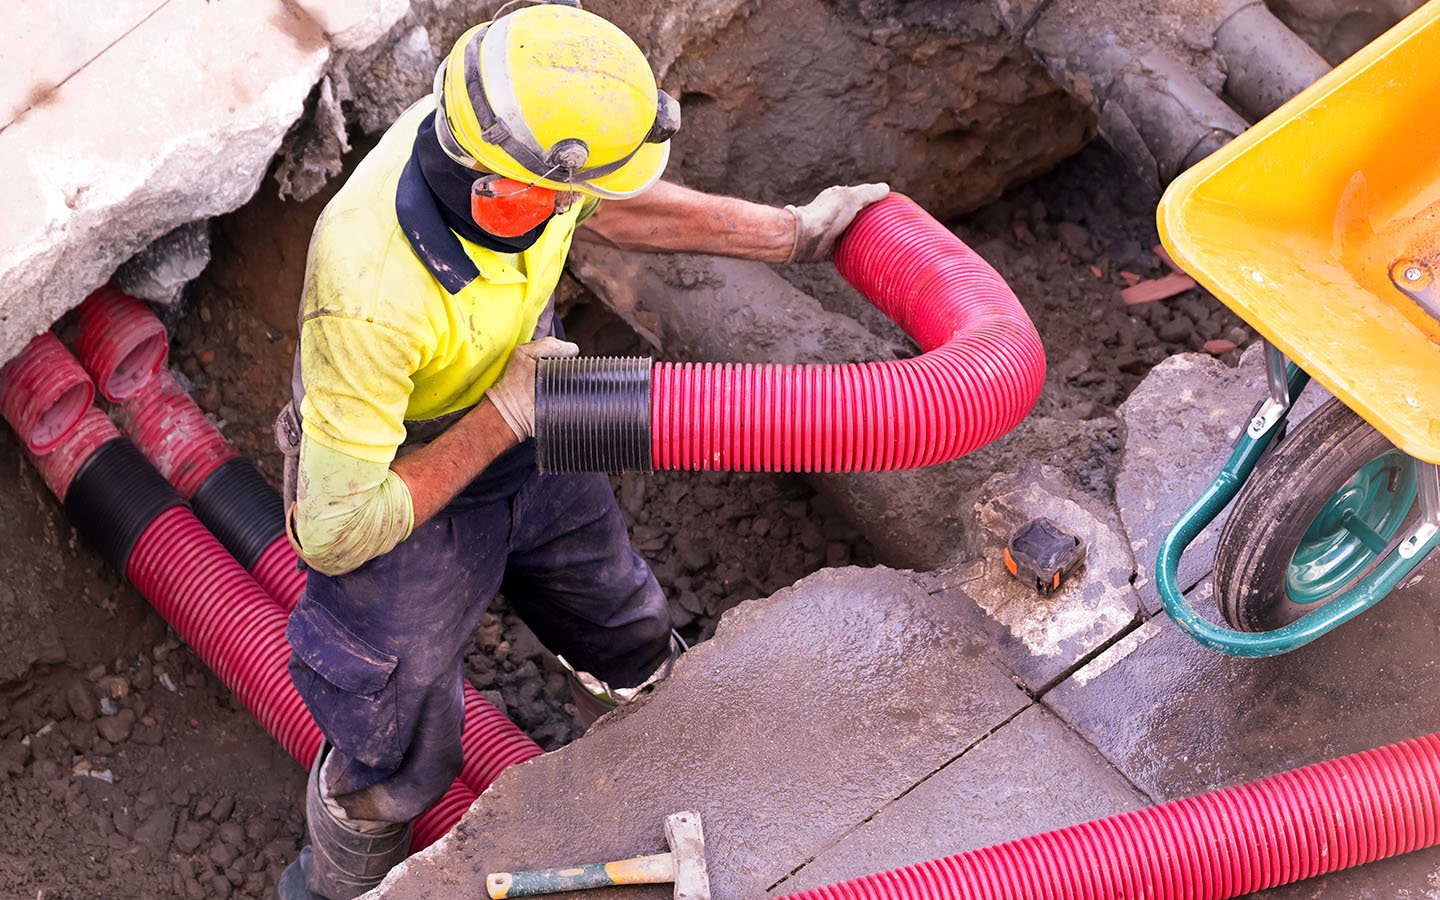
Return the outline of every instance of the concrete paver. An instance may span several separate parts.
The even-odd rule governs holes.
[[[1095,750],[1041,705],[1031,706],[950,765],[916,787],[777,886],[773,894],[787,894],[995,844],[1135,809],[1147,803]]]
[[[663,849],[662,820],[670,812],[697,808],[704,822],[714,897],[727,900],[758,896],[1025,708],[1031,702],[950,617],[948,609],[903,572],[853,568],[824,571],[764,600],[751,601],[726,614],[716,636],[683,657],[670,681],[639,706],[610,714],[580,741],[504,773],[462,820],[460,830],[437,848],[411,860],[387,889],[386,897],[483,896],[486,872],[614,859]],[[608,890],[607,900],[666,896],[666,888]]]
[[[996,475],[983,488],[976,512],[983,547],[976,560],[936,577],[934,584],[1029,691],[1042,691],[1134,622],[1139,612],[1139,600],[1131,584],[1135,563],[1114,512],[1100,501],[1073,488],[1059,470],[1028,460],[1013,472]],[[1087,546],[1087,566],[1057,593],[1042,596],[1008,572],[1003,563],[1003,550],[1014,531],[1028,520],[1044,517],[1074,534]]]

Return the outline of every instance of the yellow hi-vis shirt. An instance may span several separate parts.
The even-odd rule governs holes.
[[[575,203],[566,213],[554,216],[535,244],[521,254],[498,253],[464,240],[447,229],[479,274],[461,287],[443,252],[429,256],[430,269],[416,250],[397,216],[397,185],[410,158],[418,126],[434,105],[427,97],[401,115],[325,208],[316,225],[309,248],[301,314],[300,364],[305,393],[301,407],[304,437],[348,457],[388,465],[406,436],[404,421],[430,419],[473,406],[502,373],[514,347],[529,340],[560,277],[577,221],[595,205]]]

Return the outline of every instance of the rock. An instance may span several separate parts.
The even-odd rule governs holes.
[[[118,268],[111,279],[114,285],[130,295],[171,308],[178,306],[185,286],[200,275],[211,259],[211,242],[209,220],[200,220],[183,224],[158,238]]]
[[[222,869],[230,865],[235,859],[237,854],[235,848],[224,842],[216,842],[211,845],[206,855],[217,867]]]
[[[132,709],[121,709],[113,716],[103,717],[97,721],[97,727],[100,737],[113,744],[121,744],[129,738],[135,722],[135,715]]]
[[[217,835],[221,841],[238,851],[243,849],[246,840],[245,829],[237,823],[232,821],[222,824],[217,830]]]
[[[232,894],[233,887],[229,879],[223,875],[217,874],[210,879],[211,896],[224,900]]]
[[[228,820],[234,808],[234,801],[233,797],[227,794],[218,799],[209,814],[209,818],[216,823],[223,823]]]
[[[1090,236],[1088,230],[1082,226],[1072,222],[1065,221],[1058,224],[1056,230],[1058,239],[1069,253],[1078,256],[1088,250]]]
[[[113,699],[119,699],[129,695],[131,687],[130,679],[124,675],[116,674],[114,675],[106,675],[96,680],[96,688],[100,693],[102,697],[109,697]]]
[[[24,767],[30,756],[30,749],[18,740],[0,741],[0,781],[20,775],[24,771]]]
[[[174,838],[175,849],[184,854],[191,854],[196,852],[204,841],[205,837],[202,829],[193,822],[187,822],[179,828]]]
[[[110,276],[122,262],[178,226],[233,210],[255,193],[283,136],[301,114],[304,101],[331,57],[324,31],[277,0],[260,0],[260,5],[211,4],[159,7],[125,34],[125,40],[101,52],[52,91],[47,103],[10,122],[0,134],[0,156],[11,175],[7,188],[7,213],[0,239],[0,357],[7,358]],[[149,47],[152,54],[165,47],[164,71],[195,73],[195,77],[157,79],[155,67],[136,63]],[[101,123],[85,143],[72,140],[79,122]],[[49,47],[52,38],[37,34],[36,46]],[[137,116],[145,117],[146,129],[131,126]],[[226,92],[226,102],[214,102],[217,89]]]
[[[66,690],[66,702],[71,712],[76,718],[86,722],[92,721],[96,718],[97,712],[96,700],[90,685],[82,681],[74,681]]]
[[[178,820],[178,813],[175,807],[168,804],[162,804],[147,817],[135,828],[133,839],[138,843],[146,847],[158,858],[168,850],[173,838]]]

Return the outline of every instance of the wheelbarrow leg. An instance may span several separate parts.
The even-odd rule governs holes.
[[[1263,343],[1268,391],[1268,397],[1261,405],[1250,423],[1247,432],[1251,438],[1261,438],[1286,416],[1294,400],[1287,371],[1287,360],[1279,349],[1267,341]]]
[[[1407,560],[1415,557],[1422,549],[1433,543],[1433,539],[1440,531],[1440,465],[1414,460],[1419,487],[1421,520],[1414,528],[1411,535],[1402,542],[1398,549],[1400,556]]]

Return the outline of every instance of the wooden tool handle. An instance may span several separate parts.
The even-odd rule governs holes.
[[[487,877],[487,888],[490,897],[494,900],[615,885],[665,883],[674,881],[674,861],[672,852],[606,863],[597,863],[574,867],[516,872],[491,873]]]

